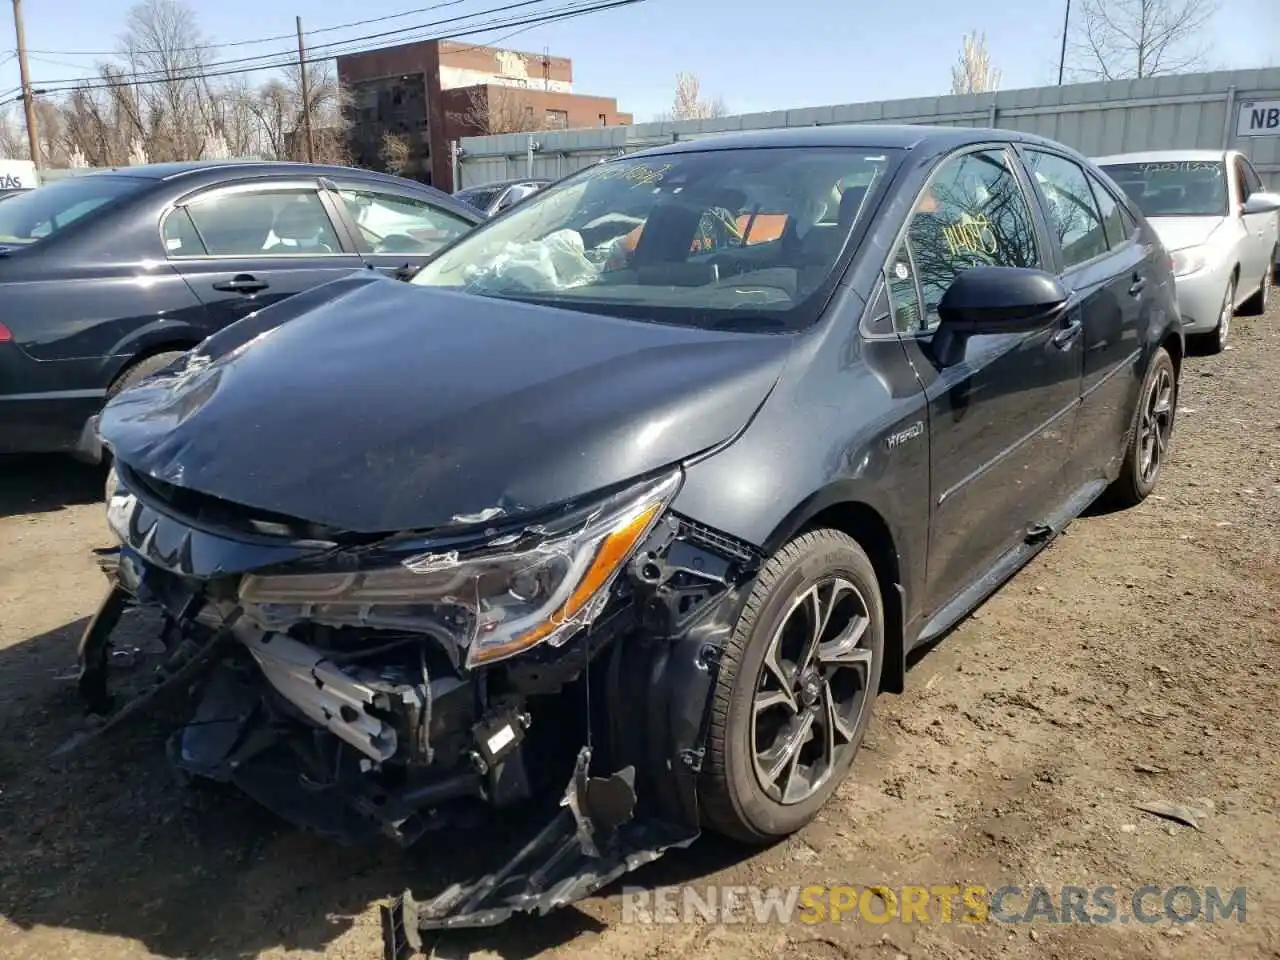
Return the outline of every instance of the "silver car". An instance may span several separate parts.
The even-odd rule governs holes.
[[[1106,156],[1094,160],[1136,203],[1172,255],[1178,301],[1185,333],[1196,338],[1201,349],[1216,353],[1226,345],[1233,314],[1258,315],[1265,310],[1280,239],[1280,194],[1268,192],[1246,156],[1234,150],[1169,150]]]

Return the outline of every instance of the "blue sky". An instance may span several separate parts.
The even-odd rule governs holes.
[[[984,32],[994,64],[1002,70],[1004,90],[1055,82],[1063,0],[806,0],[647,0],[641,4],[528,30],[505,40],[502,45],[572,57],[577,92],[614,96],[642,122],[668,107],[676,71],[689,69],[699,74],[705,94],[722,96],[732,113],[947,93],[962,34],[973,29]],[[34,85],[85,75],[93,60],[74,51],[114,49],[129,0],[27,0],[24,6]],[[296,0],[291,4],[246,0],[198,0],[193,5],[204,33],[222,42],[291,33],[295,14],[303,13],[307,30],[423,7],[441,0],[403,0],[356,5],[335,0]],[[1211,69],[1280,65],[1280,0],[1221,0],[1206,37]],[[450,8],[323,36],[312,41],[337,40],[499,6],[504,0],[457,0]],[[286,40],[221,51],[218,59],[276,52],[290,45]],[[16,63],[10,58],[0,66],[0,93],[18,85]],[[0,61],[12,53],[12,26],[6,22],[0,54]],[[487,43],[509,30],[467,39]]]

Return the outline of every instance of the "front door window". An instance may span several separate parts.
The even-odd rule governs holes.
[[[889,283],[894,295],[896,325],[901,332],[931,331],[939,322],[937,307],[947,288],[962,271],[976,266],[1042,267],[1042,259],[1036,240],[1034,221],[1027,199],[1004,151],[992,150],[965,154],[945,161],[919,198],[910,218],[905,246],[899,250],[889,265]],[[918,287],[923,303],[917,310],[909,302]]]

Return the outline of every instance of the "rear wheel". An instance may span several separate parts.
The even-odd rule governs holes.
[[[137,361],[120,373],[107,391],[107,399],[110,400],[125,389],[139,382],[143,379],[165,368],[182,356],[183,351],[168,351],[149,356]]]
[[[1146,498],[1154,488],[1162,471],[1169,449],[1176,411],[1178,386],[1176,371],[1169,353],[1160,347],[1153,358],[1144,381],[1119,476],[1107,491],[1107,498],[1116,507],[1134,506]]]
[[[700,788],[704,825],[718,832],[747,842],[766,843],[797,831],[815,816],[846,776],[868,724],[882,671],[884,651],[884,611],[877,580],[869,557],[853,539],[834,529],[817,529],[791,540],[763,567],[721,661]]]

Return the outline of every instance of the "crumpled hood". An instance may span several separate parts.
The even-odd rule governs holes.
[[[792,336],[720,332],[625,320],[423,288],[385,279],[349,278],[303,293],[232,325],[199,348],[185,367],[122,392],[104,409],[98,429],[119,460],[143,474],[224,500],[353,532],[381,533],[465,523],[467,515],[512,513],[572,499],[668,465],[730,439],[747,424],[776,381],[792,343]]]
[[[1163,217],[1147,218],[1150,224],[1156,232],[1167,250],[1172,252],[1204,244],[1224,221],[1226,217],[1216,216],[1194,216],[1192,217]]]

